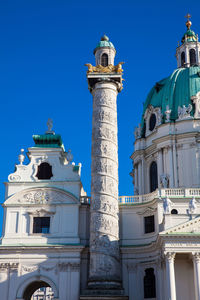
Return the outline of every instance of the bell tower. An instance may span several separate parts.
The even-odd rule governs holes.
[[[183,37],[182,38],[181,43],[182,44],[177,46],[176,52],[177,64],[178,68],[187,68],[195,65],[199,65],[200,63],[200,43],[198,40],[198,35],[193,31],[191,29],[192,22],[190,21],[191,15],[187,13],[186,17],[187,19],[186,24],[187,30]]]
[[[89,289],[105,291],[110,289],[121,290],[121,275],[119,253],[119,239],[118,198],[118,140],[117,117],[117,95],[122,89],[122,62],[114,67],[114,59],[116,51],[113,45],[104,34],[94,51],[96,62],[96,67],[86,63],[88,67],[87,76],[89,89],[93,96],[92,140],[91,195],[90,243],[90,259],[89,280],[88,285]]]

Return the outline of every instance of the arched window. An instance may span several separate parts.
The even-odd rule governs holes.
[[[52,288],[46,282],[42,281],[35,281],[28,285],[28,286],[24,292],[23,297],[23,299],[27,300],[46,299],[54,299],[54,294]]]
[[[150,166],[150,192],[151,192],[155,191],[158,187],[158,182],[157,167],[157,163],[154,161],[153,161]]]
[[[189,53],[190,55],[190,65],[192,65],[196,64],[196,53],[194,49],[190,49]]]
[[[149,121],[149,130],[152,131],[153,131],[156,125],[156,116],[153,112],[153,114],[151,114]]]
[[[53,176],[52,171],[52,166],[49,164],[45,162],[43,163],[41,163],[38,167],[38,171],[36,177],[38,177],[38,179],[44,179],[42,180],[49,179]]]
[[[101,65],[105,67],[108,66],[108,56],[105,52],[101,57]]]
[[[154,269],[152,268],[147,268],[149,269],[145,269],[144,284],[144,298],[156,298],[156,287],[155,280]]]
[[[185,61],[185,54],[184,50],[181,54],[181,66],[184,67]]]
[[[172,209],[171,212],[171,214],[178,214],[178,211],[176,209]]]

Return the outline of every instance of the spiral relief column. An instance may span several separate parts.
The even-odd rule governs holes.
[[[120,289],[121,285],[121,275],[119,255],[119,223],[118,214],[119,210],[118,205],[118,151],[117,106],[116,102],[118,92],[122,89],[121,64],[113,67],[115,50],[113,44],[110,50],[109,47],[98,47],[95,54],[97,63],[97,67],[93,67],[88,64],[88,78],[89,88],[93,96],[92,144],[92,167],[91,190],[91,199],[90,242],[90,258],[89,281],[88,285],[90,288],[109,289]],[[101,59],[107,50],[112,53],[110,55],[108,51],[108,63],[111,58],[111,64],[102,67]]]

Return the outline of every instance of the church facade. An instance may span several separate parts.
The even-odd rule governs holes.
[[[118,196],[118,149],[117,126],[117,98],[122,89],[122,62],[114,66],[115,49],[107,36],[103,36],[94,51],[97,66],[86,64],[88,68],[87,75],[89,89],[93,97],[91,197],[86,194],[81,182],[81,164],[75,165],[71,151],[66,152],[60,135],[56,134],[52,131],[52,121],[48,120],[48,129],[45,134],[33,136],[34,146],[28,149],[29,164],[24,164],[25,156],[22,148],[15,172],[9,175],[5,187],[5,193],[3,229],[0,250],[0,298],[4,300],[30,300],[34,299],[79,300],[109,299],[128,300],[156,299],[161,300],[200,300],[200,108],[200,44],[197,36],[191,29],[190,19],[186,22],[187,30],[182,39],[181,44],[176,50],[177,68],[170,76],[156,83],[149,93],[145,102],[141,122],[135,130],[135,138],[134,151],[131,157],[133,164],[132,174],[134,186],[134,196]]]

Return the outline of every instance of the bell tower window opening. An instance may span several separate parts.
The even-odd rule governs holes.
[[[108,66],[108,56],[105,52],[103,55],[102,53],[101,60],[101,65],[104,67]]]
[[[152,268],[147,268],[149,269],[145,269],[144,284],[144,298],[147,299],[156,298],[156,287],[155,280],[154,269]]]
[[[39,233],[48,234],[50,231],[50,217],[34,217],[33,220],[33,233]]]
[[[38,177],[38,179],[43,180],[47,179],[45,180],[47,180],[51,178],[53,176],[52,171],[52,166],[49,164],[45,162],[43,163],[41,163],[38,167],[38,171],[36,177]]]
[[[196,64],[196,53],[194,49],[190,49],[189,53],[190,55],[190,64],[191,66]]]
[[[185,54],[184,50],[181,54],[181,66],[184,67],[185,63]]]
[[[150,192],[151,192],[155,191],[158,187],[158,180],[157,167],[157,163],[154,161],[153,161],[150,166]]]

